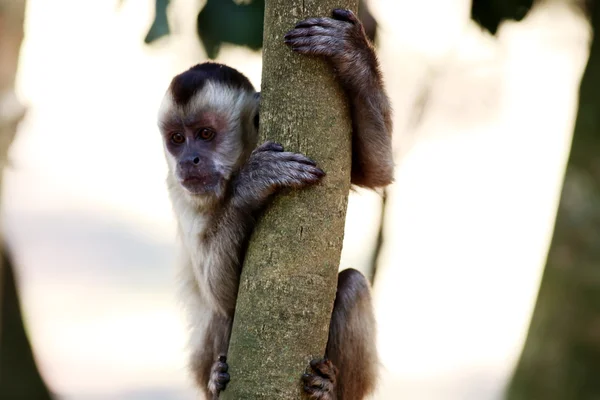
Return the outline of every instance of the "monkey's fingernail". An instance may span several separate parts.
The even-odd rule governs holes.
[[[302,375],[302,379],[305,380],[310,379],[311,377],[311,375],[310,374],[306,374],[306,373]]]

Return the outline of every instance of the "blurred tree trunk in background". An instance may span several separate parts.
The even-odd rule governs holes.
[[[335,293],[344,232],[345,215],[350,184],[351,146],[351,126],[346,99],[329,66],[321,60],[295,54],[283,44],[283,35],[301,19],[312,16],[329,16],[334,7],[357,9],[357,0],[273,0],[266,3],[265,15],[261,117],[261,140],[266,138],[282,143],[287,150],[304,153],[315,160],[328,174],[322,185],[278,197],[262,218],[251,241],[242,274],[228,358],[232,380],[222,397],[228,399],[299,399],[301,395],[301,378],[311,358],[322,358],[324,354]]]
[[[0,342],[0,399],[48,400],[52,397],[37,368],[34,356],[25,330],[20,307],[14,269],[10,255],[5,246],[2,250],[3,277],[0,289],[3,297],[2,302],[0,324],[1,333]]]
[[[594,33],[587,65],[580,85],[579,104],[571,151],[568,163],[552,241],[528,335],[521,357],[508,390],[507,400],[583,400],[600,399],[600,36],[600,6],[591,4],[589,10]]]
[[[0,301],[0,399],[28,399],[43,400],[52,398],[38,371],[22,319],[13,264],[4,242],[2,232],[0,232]],[[18,66],[19,53],[23,37],[25,5],[25,0],[0,0],[0,188],[2,182],[3,170],[7,163],[7,153],[16,133],[17,126],[25,114],[25,108],[18,100],[14,91],[15,79]]]

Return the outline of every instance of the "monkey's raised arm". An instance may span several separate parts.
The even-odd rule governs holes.
[[[372,188],[386,186],[393,181],[393,161],[391,143],[392,122],[391,115],[391,107],[384,88],[377,58],[360,22],[351,11],[337,9],[332,12],[332,18],[310,18],[300,22],[289,32],[285,35],[285,42],[297,53],[324,57],[332,64],[350,101],[353,128],[352,171],[352,184]]]

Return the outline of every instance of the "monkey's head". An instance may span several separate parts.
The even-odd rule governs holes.
[[[213,198],[221,198],[224,194],[227,183],[248,157],[256,145],[257,137],[259,96],[248,79],[238,71],[225,65],[207,62],[195,66],[173,78],[160,107],[158,119],[158,124],[162,135],[165,153],[172,182],[179,185],[187,195],[198,200]]]

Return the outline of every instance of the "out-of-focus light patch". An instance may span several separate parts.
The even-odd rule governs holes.
[[[372,11],[378,22],[383,37],[396,48],[410,49],[420,53],[432,59],[442,57],[452,50],[463,37],[464,32],[469,23],[470,1],[460,0],[426,0],[414,1],[380,0],[370,2]]]
[[[375,299],[379,328],[379,341],[384,373],[381,390],[382,398],[441,399],[483,399],[498,398],[520,352],[535,300],[550,238],[576,111],[578,86],[587,56],[588,31],[584,20],[564,5],[553,3],[536,9],[521,23],[507,23],[501,28],[497,42],[475,29],[467,29],[445,58],[423,44],[424,60],[434,59],[433,78],[424,116],[415,134],[412,147],[403,154],[388,201],[384,242],[375,284]],[[396,14],[388,11],[380,15],[391,23],[407,4],[397,3]],[[435,34],[442,38],[449,28],[439,26]],[[393,52],[393,48],[382,39],[382,51]],[[392,96],[402,97],[397,90]]]
[[[49,300],[43,307],[45,312],[53,313],[56,317],[36,327],[39,331],[44,332],[43,345],[38,348],[37,357],[42,360],[51,360],[51,362],[43,362],[45,374],[50,381],[60,383],[55,387],[65,394],[88,393],[109,393],[130,390],[135,387],[179,385],[184,388],[187,379],[186,360],[183,354],[183,346],[187,336],[181,325],[181,320],[174,303],[167,307],[162,297],[151,293],[131,294],[126,287],[116,291],[111,289],[62,287],[55,285],[36,285],[35,289],[39,295],[46,295]],[[76,297],[81,299],[78,308],[69,303]],[[70,312],[57,313],[61,308]],[[38,310],[33,310],[35,319]],[[61,291],[69,295],[60,296]]]
[[[154,118],[162,95],[168,84],[169,59],[158,52],[149,55],[140,44],[140,33],[150,16],[146,7],[137,7],[138,15],[129,14],[127,19],[115,12],[115,2],[84,2],[68,1],[47,3],[38,1],[28,3],[26,34],[22,52],[19,87],[31,109],[23,128],[24,134],[19,135],[10,153],[18,169],[32,170],[33,174],[58,185],[67,185],[93,202],[136,210],[149,216],[155,216],[158,210],[169,211],[168,201],[163,189],[166,170],[162,154],[162,149]],[[75,14],[78,18],[64,18]]]

